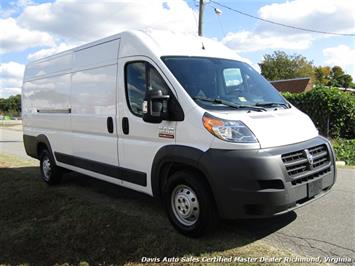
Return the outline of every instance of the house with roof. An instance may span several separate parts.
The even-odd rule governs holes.
[[[301,78],[287,79],[270,81],[270,82],[278,91],[282,92],[286,92],[297,93],[306,92],[312,90],[313,86],[313,84],[310,77],[303,77],[305,78]]]

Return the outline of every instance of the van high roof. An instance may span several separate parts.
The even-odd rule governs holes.
[[[236,53],[219,42],[211,39],[198,36],[192,34],[176,33],[168,31],[152,30],[129,30],[107,37],[64,51],[41,59],[31,61],[30,64],[47,60],[51,58],[81,50],[100,44],[114,40],[120,39],[120,49],[125,51],[120,54],[131,54],[133,55],[151,53],[158,57],[165,56],[197,56],[221,58],[232,58],[236,60],[240,60],[240,57]]]

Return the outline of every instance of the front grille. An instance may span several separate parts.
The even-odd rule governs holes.
[[[299,178],[290,182],[292,183],[290,184],[295,185],[300,184],[308,181],[323,175],[331,171],[330,166],[323,170],[316,172],[310,175],[304,176],[306,177]]]
[[[295,179],[292,183],[293,185],[301,183],[306,182],[311,179],[315,178],[326,173],[330,171],[330,159],[328,150],[326,144],[316,146],[307,149],[285,154],[282,155],[282,160],[286,168],[288,174],[291,178]]]
[[[321,145],[309,149],[310,154],[313,156],[313,168],[316,168],[323,165],[327,164],[329,161],[328,149],[327,149],[326,145]]]

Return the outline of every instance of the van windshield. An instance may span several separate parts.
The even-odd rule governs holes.
[[[279,93],[265,78],[255,71],[252,67],[245,63],[233,60],[201,57],[194,57],[170,56],[168,57],[161,57],[163,61],[189,95],[203,108],[212,109],[249,108],[256,110],[264,110],[268,107],[276,107],[289,108],[289,105]]]

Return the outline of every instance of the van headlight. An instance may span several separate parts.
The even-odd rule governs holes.
[[[243,122],[239,121],[234,121],[217,118],[207,113],[205,113],[203,117],[203,124],[206,129],[212,134],[218,138],[222,140],[230,142],[245,143],[256,143],[257,140],[255,136],[252,132]]]

